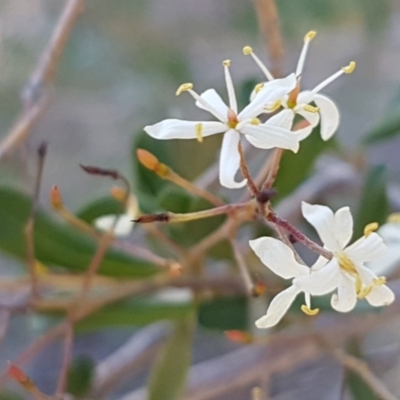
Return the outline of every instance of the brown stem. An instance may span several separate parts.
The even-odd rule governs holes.
[[[247,180],[247,185],[251,193],[256,198],[259,192],[259,191],[251,176],[250,172],[247,165],[244,153],[243,148],[240,142],[239,141],[238,149],[240,156],[240,167],[242,174]]]
[[[236,262],[239,268],[240,273],[249,296],[254,295],[254,284],[244,260],[244,259],[240,251],[236,242],[232,237],[230,241],[231,246],[233,251]]]
[[[24,110],[18,117],[12,128],[0,143],[0,159],[24,141],[30,134],[34,125],[47,107],[48,101],[47,86],[49,86],[54,78],[59,64],[60,59],[73,27],[83,7],[84,0],[69,0],[66,5],[49,42],[44,50],[35,70],[31,76],[23,91],[22,98],[23,106]]]
[[[68,320],[65,333],[64,345],[62,363],[57,385],[55,396],[57,399],[61,400],[63,399],[63,395],[66,391],[67,383],[69,368],[72,358],[72,352],[74,333],[74,327],[73,322]]]
[[[275,0],[255,0],[255,4],[259,28],[265,44],[266,48],[271,60],[271,70],[274,77],[278,77],[282,76],[282,62],[283,50],[281,33],[280,29],[279,16]]]
[[[333,258],[333,254],[329,251],[320,246],[316,243],[311,240],[292,225],[287,221],[280,218],[274,213],[270,212],[266,217],[267,220],[274,223],[278,225],[284,229],[292,235],[293,235],[296,240],[312,250],[313,251],[329,260]]]
[[[282,157],[284,150],[279,148],[278,148],[274,150],[274,151],[268,175],[262,187],[262,190],[266,190],[270,189],[273,185],[276,179],[280,166],[281,157]]]

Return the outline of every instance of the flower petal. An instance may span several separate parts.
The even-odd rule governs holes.
[[[395,296],[393,292],[388,286],[384,285],[375,285],[374,288],[369,295],[365,296],[369,304],[376,307],[384,306],[389,305],[395,300]]]
[[[336,131],[339,125],[340,119],[340,115],[338,109],[333,101],[327,97],[319,94],[315,94],[313,99],[316,104],[319,108],[320,117],[321,121],[321,136],[324,141],[329,140]]]
[[[338,286],[340,278],[340,272],[338,264],[336,259],[332,259],[331,261],[322,268],[315,272],[311,272],[311,274],[307,276],[304,276],[294,279],[293,284],[297,286],[302,290],[311,294],[312,295],[323,295],[328,293],[334,290]]]
[[[281,79],[275,79],[272,81],[265,83],[263,88],[259,91],[251,102],[239,113],[238,118],[240,122],[246,119],[251,119],[261,114],[266,104],[275,102],[280,99],[295,88],[297,82],[296,78],[294,74],[290,74],[288,77]]]
[[[119,218],[117,224],[114,229],[114,234],[117,236],[128,236],[131,232],[133,228],[134,224],[132,221],[130,216],[126,214],[122,214]],[[109,231],[112,227],[115,221],[116,215],[105,215],[95,220],[94,223],[97,229],[104,231]]]
[[[174,119],[167,119],[154,125],[147,126],[143,129],[152,137],[163,140],[168,139],[192,139],[197,137],[198,124],[202,124],[201,133],[203,137],[209,136],[215,134],[225,132],[228,128],[224,123],[212,121],[199,122],[195,121],[189,121]]]
[[[351,212],[349,207],[343,207],[336,211],[334,216],[335,224],[334,230],[336,239],[342,249],[348,244],[352,236],[353,232],[353,220]]]
[[[240,166],[240,155],[238,150],[238,146],[240,141],[240,136],[238,132],[234,130],[230,130],[225,133],[223,138],[220,157],[219,176],[221,185],[232,189],[236,188],[240,188],[246,185],[246,178],[240,182],[235,181],[235,176]]]
[[[302,211],[303,215],[308,222],[316,229],[320,238],[324,244],[326,248],[333,252],[342,250],[342,248],[336,239],[335,230],[335,224],[336,226],[334,215],[331,209],[325,206],[319,205],[312,205],[302,201]]]
[[[308,275],[310,273],[310,269],[306,266],[298,263],[295,259],[293,252],[288,246],[279,240],[271,237],[263,237],[249,241],[250,246],[263,263],[265,265],[273,272],[277,275],[285,279],[288,279],[304,275]]]
[[[298,139],[294,133],[287,129],[282,128],[278,126],[274,126],[269,124],[262,124],[256,125],[249,123],[243,126],[239,131],[247,136],[246,137],[253,146],[264,149],[276,148],[289,149],[296,153],[299,148],[299,143]]]
[[[222,115],[225,116],[225,117],[227,121],[228,107],[217,92],[213,89],[209,89],[205,91],[200,95],[200,96],[205,102],[209,104]],[[204,110],[209,111],[205,106],[198,101],[195,102],[196,106]]]
[[[372,261],[384,255],[386,251],[386,247],[384,244],[382,239],[377,233],[373,232],[366,237],[364,236],[359,239],[350,246],[345,249],[344,251],[346,254],[354,263],[359,264],[366,262]]]
[[[346,274],[342,273],[339,281],[338,288],[338,292],[332,295],[331,300],[331,305],[336,311],[343,312],[348,312],[352,310],[355,306],[357,302],[357,297],[355,287],[355,280],[351,277]]]
[[[298,288],[293,285],[276,295],[270,304],[267,311],[266,315],[256,320],[255,325],[259,328],[267,328],[271,327],[275,325],[280,321],[291,305],[295,299],[297,295],[301,292]]]
[[[283,109],[275,115],[271,117],[266,121],[264,125],[269,125],[281,127],[290,130],[292,127],[295,114],[291,109]]]

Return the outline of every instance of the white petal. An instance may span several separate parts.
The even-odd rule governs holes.
[[[267,328],[271,327],[275,325],[280,321],[291,305],[300,291],[297,287],[291,286],[277,295],[276,295],[272,301],[267,311],[266,315],[258,319],[254,324],[259,328]]]
[[[225,132],[228,128],[224,123],[211,121],[200,122],[196,121],[187,121],[175,119],[168,119],[155,124],[156,125],[146,126],[144,129],[149,135],[157,139],[192,139],[197,137],[197,128],[198,124],[202,124],[202,136],[206,137],[215,134]]]
[[[225,116],[225,120],[227,120],[228,108],[227,106],[218,93],[213,89],[208,89],[199,96],[205,101],[205,102],[209,104],[223,116]],[[204,110],[209,111],[209,109],[207,108],[202,104],[198,101],[196,101],[196,106]]]
[[[263,263],[265,265],[273,272],[277,275],[285,279],[288,279],[310,274],[310,270],[307,266],[299,264],[295,259],[293,252],[288,246],[279,240],[271,237],[263,237],[249,241],[250,246]]]
[[[374,288],[371,292],[366,298],[370,305],[377,307],[388,305],[389,305],[395,300],[395,296],[393,292],[388,286],[384,285],[378,285],[374,287]]]
[[[240,182],[235,181],[235,176],[237,172],[240,167],[240,155],[238,150],[238,146],[240,141],[240,136],[238,132],[234,130],[230,130],[226,132],[223,138],[221,152],[220,156],[219,175],[221,185],[232,189],[236,188],[240,188],[246,185],[246,178]]]
[[[305,120],[309,122],[312,127],[313,127],[317,126],[320,120],[320,116],[318,112],[311,112],[307,111],[300,107],[295,107],[295,113],[301,115]]]
[[[323,295],[328,293],[334,290],[338,286],[340,278],[340,272],[338,264],[336,259],[333,259],[321,269],[315,272],[312,272],[309,276],[304,276],[294,279],[293,284],[297,286],[302,290],[311,294],[312,295]]]
[[[296,78],[294,74],[290,74],[288,77],[281,79],[275,79],[272,81],[265,83],[263,88],[258,92],[253,100],[239,113],[238,117],[239,121],[256,117],[262,113],[264,108],[266,104],[275,102],[281,99],[288,93],[294,89],[297,83]]]
[[[290,130],[292,127],[295,114],[291,109],[283,109],[275,115],[270,118],[266,121],[264,125],[268,125],[277,126]]]
[[[372,271],[366,267],[361,264],[355,264],[355,266],[361,278],[362,282],[365,286],[368,286],[372,284],[373,280],[377,278],[377,275]]]
[[[387,251],[384,255],[378,258],[373,261],[368,263],[367,267],[379,275],[388,275],[394,272],[400,265],[400,247],[398,242],[394,245],[390,242],[386,242]]]
[[[248,123],[243,126],[239,131],[247,136],[246,137],[253,146],[264,149],[276,148],[289,149],[296,153],[299,148],[299,143],[296,135],[292,132],[290,130],[268,124],[263,124],[255,125]]]
[[[333,101],[327,97],[319,94],[314,94],[314,101],[319,108],[320,117],[321,121],[321,135],[322,139],[326,141],[331,138],[336,131],[339,125],[340,119],[340,115],[338,109]]]
[[[130,234],[134,225],[132,221],[130,216],[126,214],[122,214],[119,218],[118,222],[114,230],[114,234],[117,236],[126,236]],[[115,221],[116,215],[106,215],[99,218],[94,221],[96,228],[103,231],[107,231],[111,229]]]
[[[329,261],[328,259],[322,256],[319,256],[317,260],[315,262],[311,267],[310,269],[312,272],[317,271],[324,267]]]
[[[325,206],[319,205],[312,205],[302,201],[302,211],[303,215],[308,222],[316,229],[320,238],[324,244],[326,248],[333,252],[342,250],[342,248],[338,242],[336,238],[335,231],[335,220],[334,215],[331,209]]]
[[[355,287],[355,280],[346,274],[342,273],[340,279],[338,286],[338,290],[337,294],[333,294],[331,300],[331,305],[336,311],[343,312],[348,312],[352,310],[355,306],[357,302],[357,297]]]
[[[384,255],[386,251],[386,247],[384,244],[382,239],[377,233],[373,232],[366,237],[364,236],[362,237],[344,250],[346,254],[354,263],[359,264],[366,262],[372,261]]]
[[[306,127],[293,131],[296,135],[299,141],[301,141],[308,137],[312,132],[313,131],[313,127],[310,125],[306,126]]]
[[[353,232],[353,219],[349,207],[343,207],[336,211],[334,217],[335,221],[335,225],[334,229],[337,242],[338,242],[340,247],[343,248],[348,244],[352,236]]]
[[[229,107],[237,114],[238,110],[237,109],[237,104],[235,92],[229,68],[229,65],[225,65],[225,62],[224,65],[224,70],[225,78],[227,89],[229,101]]]

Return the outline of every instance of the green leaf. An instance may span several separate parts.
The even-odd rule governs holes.
[[[179,303],[166,300],[161,301],[148,296],[146,297],[136,298],[114,304],[107,306],[85,318],[76,325],[78,331],[83,332],[94,331],[110,327],[141,325],[145,325],[160,320],[178,320],[184,318],[195,310],[192,302],[183,302]]]
[[[323,152],[329,148],[333,148],[335,144],[333,140],[326,142],[321,139],[319,126],[312,133],[307,139],[301,142],[299,152],[296,154],[290,151],[285,151],[282,158],[277,178],[274,187],[278,190],[278,194],[277,198],[280,199],[291,193],[293,190],[309,176],[315,161]]]
[[[369,132],[366,135],[364,139],[364,143],[369,144],[389,139],[396,136],[400,134],[400,88],[395,98],[391,103],[389,109],[381,120],[381,122]]]
[[[249,318],[248,313],[247,298],[243,297],[229,297],[225,298],[219,298],[211,300],[200,305],[198,319],[199,317],[199,322],[203,327],[220,330],[247,330]]]
[[[72,394],[76,396],[82,396],[86,394],[90,390],[92,381],[94,377],[95,367],[95,362],[90,358],[86,356],[77,356],[72,362],[68,373],[67,388],[67,392]]]
[[[387,183],[387,173],[385,165],[377,165],[379,166],[374,166],[369,169],[365,178],[357,213],[355,218],[354,237],[357,238],[363,235],[364,228],[368,223],[375,222],[382,223],[386,220],[389,210],[388,200],[386,191]]]
[[[87,268],[97,248],[96,241],[73,227],[55,221],[40,209],[36,217],[34,238],[36,258],[48,266],[56,265],[64,267],[73,272],[82,272]],[[31,198],[12,189],[2,187],[0,191],[0,219],[1,223],[0,236],[0,248],[5,251],[21,258],[26,258],[25,239],[23,231],[31,208]],[[143,277],[151,275],[158,271],[153,265],[122,252],[110,249],[106,254],[99,270],[99,274],[118,277]]]
[[[184,390],[186,381],[187,374],[189,369],[192,357],[192,346],[193,336],[195,329],[195,319],[193,313],[183,320],[175,323],[175,327],[154,369],[150,378],[148,400],[179,400]]]
[[[0,400],[23,400],[23,398],[18,395],[14,393],[10,392],[7,391],[0,394]]]

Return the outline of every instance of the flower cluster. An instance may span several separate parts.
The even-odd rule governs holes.
[[[206,136],[223,133],[219,167],[219,177],[221,185],[232,189],[244,187],[250,177],[243,169],[244,179],[236,181],[236,174],[243,165],[241,142],[243,136],[254,146],[261,149],[276,148],[298,152],[301,141],[308,137],[316,126],[320,125],[320,133],[323,140],[329,140],[338,129],[340,118],[338,109],[333,101],[319,92],[342,74],[350,74],[355,68],[355,61],[342,68],[311,90],[302,90],[301,80],[309,45],[317,33],[311,30],[304,38],[304,43],[295,72],[281,79],[274,78],[249,45],[243,48],[243,54],[251,56],[264,74],[266,81],[257,85],[253,91],[248,105],[239,112],[230,70],[230,60],[225,60],[223,64],[228,100],[227,105],[214,89],[209,89],[200,94],[193,90],[193,83],[185,83],[177,89],[176,96],[186,91],[194,98],[196,106],[212,114],[217,121],[193,121],[168,119],[144,128],[149,135],[157,139],[196,139],[201,143]],[[316,230],[323,244],[309,247],[318,248],[320,256],[311,267],[306,266],[292,247],[280,240],[270,237],[263,237],[250,241],[250,246],[265,265],[278,276],[292,281],[291,285],[273,298],[265,316],[255,321],[258,328],[268,328],[278,323],[299,294],[304,293],[305,303],[301,308],[307,315],[315,315],[319,310],[311,308],[311,298],[331,293],[331,307],[337,311],[346,312],[352,310],[360,299],[365,299],[371,306],[383,306],[393,302],[394,294],[386,285],[386,278],[377,275],[381,271],[372,263],[385,255],[386,248],[379,234],[374,231],[378,228],[377,224],[368,224],[361,239],[349,245],[353,232],[353,219],[348,207],[343,207],[335,213],[326,206],[308,204],[302,202],[302,215]],[[294,124],[299,118],[303,121],[298,130]],[[387,226],[388,235],[393,234],[394,229]],[[261,117],[269,117],[262,123]],[[268,207],[266,213],[264,217],[268,219]],[[308,238],[304,244],[312,243]]]

